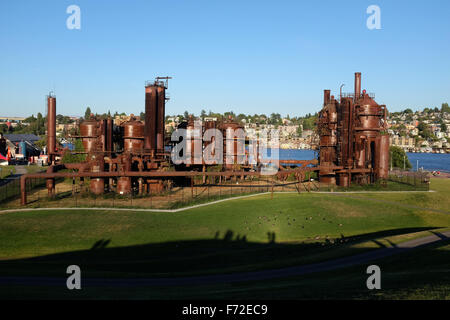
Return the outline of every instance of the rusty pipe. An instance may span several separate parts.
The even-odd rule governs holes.
[[[56,149],[56,97],[50,93],[47,97],[47,153],[49,156],[50,164],[53,164],[54,156]]]
[[[324,106],[326,106],[330,101],[330,95],[331,91],[329,90],[324,90]]]
[[[355,79],[354,96],[354,102],[355,102],[360,98],[361,92],[361,72],[356,72],[355,75]]]

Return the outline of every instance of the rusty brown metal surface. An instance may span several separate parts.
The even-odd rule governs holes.
[[[117,186],[117,193],[121,194],[122,195],[130,194],[131,192],[131,179],[128,177],[123,176],[119,178],[118,177]]]
[[[93,152],[98,150],[98,145],[99,131],[98,133],[99,128],[99,124],[96,120],[92,119],[89,119],[82,122],[79,127],[80,129],[80,135],[85,152]]]
[[[356,102],[359,100],[361,92],[361,74],[360,72],[356,72],[355,75],[354,96],[354,102]]]
[[[123,124],[124,130],[124,137],[123,135],[124,143],[124,152],[138,152],[143,151],[144,147],[145,132],[145,128],[144,124],[140,121],[133,119]]]
[[[49,156],[49,163],[53,163],[56,150],[56,97],[51,94],[49,94],[47,98],[47,135],[48,139],[47,144],[47,152]]]
[[[151,85],[145,86],[145,141],[144,145],[145,149],[150,150],[155,150],[156,146],[156,134],[155,130],[156,126],[157,104],[157,96],[156,87]]]
[[[386,106],[377,104],[373,98],[363,90],[361,94],[361,73],[356,72],[354,94],[343,97],[338,101],[332,98],[328,99],[329,91],[324,90],[324,108],[319,112],[318,131],[320,139],[319,162],[320,169],[319,173],[320,181],[332,184],[336,183],[341,186],[348,187],[353,182],[362,184],[373,182],[379,179],[386,179],[388,174],[389,138],[385,132],[387,111]],[[335,166],[341,166],[338,172]]]
[[[157,94],[157,112],[156,119],[157,119],[155,131],[156,133],[156,144],[157,152],[164,152],[165,120],[165,103],[166,99],[165,92],[165,86],[159,85],[156,90]]]
[[[113,150],[113,132],[114,128],[113,121],[111,118],[108,118],[106,122],[106,138],[105,151],[110,152],[114,151]]]

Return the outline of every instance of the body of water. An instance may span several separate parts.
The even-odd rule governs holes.
[[[419,153],[407,153],[408,158],[413,166],[413,170],[417,170],[417,160],[419,167],[429,171],[439,171],[450,172],[450,154]],[[313,150],[282,149],[279,149],[279,158],[286,160],[311,160],[317,157],[317,151]]]
[[[418,163],[418,167],[430,171],[439,171],[450,172],[450,154],[444,154],[422,153],[407,153],[408,158],[414,170],[417,170],[417,161]]]

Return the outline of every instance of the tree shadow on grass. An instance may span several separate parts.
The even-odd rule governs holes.
[[[268,232],[268,243],[249,242],[246,235],[236,234],[231,230],[226,230],[222,235],[220,231],[215,232],[214,239],[204,240],[175,241],[160,243],[153,243],[123,247],[106,246],[113,244],[111,239],[102,239],[95,242],[89,250],[81,250],[13,260],[0,261],[0,272],[2,276],[64,276],[67,266],[75,264],[80,266],[85,277],[173,277],[255,271],[267,269],[274,269],[311,263],[336,258],[343,252],[336,254],[336,249],[344,249],[345,256],[361,253],[364,249],[351,247],[350,244],[379,239],[385,237],[436,229],[436,227],[422,228],[403,228],[359,235],[322,241],[298,243],[277,243],[275,232]]]

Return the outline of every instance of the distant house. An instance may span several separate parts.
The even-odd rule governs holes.
[[[9,147],[12,157],[16,157],[16,154],[23,154],[22,145],[21,147],[21,142],[25,142],[24,148],[26,148],[26,153],[27,157],[32,156],[38,156],[40,153],[40,149],[34,144],[41,139],[33,134],[3,134],[4,138],[6,139],[7,147]]]
[[[26,141],[34,143],[40,140],[40,137],[37,136],[33,134],[4,134],[4,138],[8,140],[13,143],[21,142],[22,141]]]

